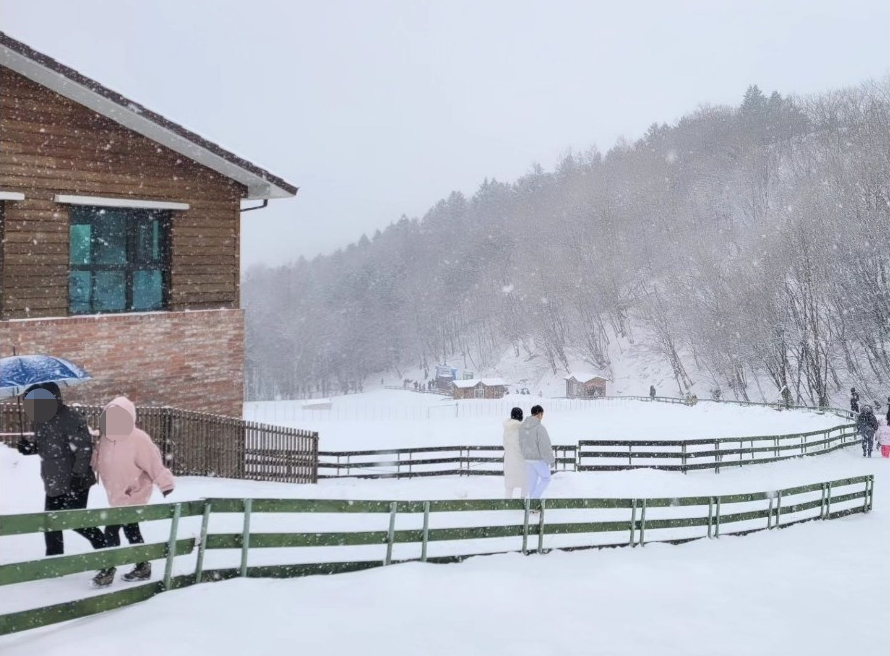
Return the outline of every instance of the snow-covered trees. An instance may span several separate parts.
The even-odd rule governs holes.
[[[455,192],[435,205],[421,220],[403,218],[383,231],[331,256],[246,274],[243,294],[248,323],[248,377],[250,395],[294,394],[325,381],[340,385],[378,372],[408,366],[430,367],[443,357],[476,369],[492,364],[508,344],[530,356],[543,355],[555,372],[578,354],[596,367],[607,368],[610,335],[647,339],[674,366],[679,391],[686,392],[690,358],[714,379],[704,384],[727,387],[740,399],[749,395],[749,380],[771,380],[776,389],[760,391],[774,399],[786,385],[796,401],[825,403],[849,381],[859,387],[890,382],[890,79],[807,99],[791,99],[749,88],[739,109],[705,106],[672,125],[653,125],[637,143],[623,142],[606,153],[567,154],[552,173],[537,166],[512,185],[487,180],[471,199]]]

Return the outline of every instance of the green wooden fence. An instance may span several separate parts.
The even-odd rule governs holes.
[[[77,600],[0,615],[0,636],[95,614],[148,599],[161,592],[203,582],[242,577],[289,577],[346,572],[413,560],[442,563],[459,561],[473,555],[514,552],[530,553],[618,546],[640,547],[650,542],[682,543],[692,540],[774,529],[817,519],[827,520],[872,509],[874,477],[862,476],[769,492],[676,498],[504,500],[360,501],[304,499],[216,499],[115,509],[66,511],[0,516],[0,552],[5,537],[106,524],[158,521],[170,522],[167,541],[0,565],[0,586],[16,585],[141,561],[165,559],[164,573],[158,580]],[[251,565],[250,558],[266,548],[325,547],[331,562]],[[314,514],[375,516],[382,529],[321,531],[306,528]],[[271,514],[299,515],[276,522],[275,527],[302,527],[303,531],[275,532],[251,530],[251,519]],[[207,551],[225,550],[239,565],[205,569]],[[471,512],[496,513],[488,525],[448,526]],[[348,554],[349,547],[380,547],[377,557],[358,559]],[[191,536],[183,535],[180,519],[201,517]],[[181,569],[183,555],[191,557],[188,574],[174,575],[175,564]],[[221,532],[209,531],[212,517],[225,526]],[[496,541],[491,548],[470,541]],[[428,553],[435,546],[440,554]]]

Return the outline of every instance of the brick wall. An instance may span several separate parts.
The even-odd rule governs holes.
[[[244,362],[244,318],[242,310],[220,310],[169,312],[42,319],[0,321],[0,356],[11,355],[13,346],[20,355],[39,353],[63,357],[83,367],[94,380],[76,387],[63,388],[63,399],[73,402],[102,404],[123,393],[137,405],[165,405],[234,417],[242,417]]]

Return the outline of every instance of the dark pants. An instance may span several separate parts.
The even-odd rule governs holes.
[[[871,456],[873,449],[873,435],[861,434],[862,439],[862,443],[863,455]]]
[[[85,509],[87,504],[89,489],[78,492],[51,497],[46,497],[45,504],[45,511],[51,511]],[[60,555],[64,553],[63,531],[45,531],[46,556]],[[73,529],[74,531],[89,540],[94,549],[100,549],[106,546],[104,534],[97,527]]]
[[[105,527],[105,543],[110,547],[116,547],[120,546],[120,530],[122,527],[129,544],[143,544],[144,540],[138,523],[123,525],[110,525]]]

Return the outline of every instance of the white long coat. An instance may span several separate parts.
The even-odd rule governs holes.
[[[504,464],[505,488],[511,490],[517,486],[525,490],[527,479],[525,460],[521,452],[519,444],[519,430],[522,422],[512,419],[507,419],[504,423],[503,444],[505,453]]]

